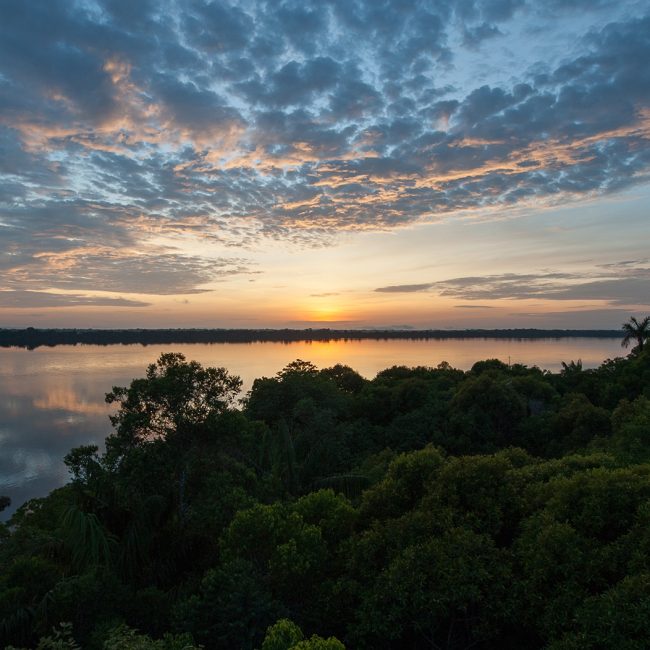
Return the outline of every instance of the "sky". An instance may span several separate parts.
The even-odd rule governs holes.
[[[239,0],[0,0],[0,327],[374,327],[419,328],[524,327],[617,328],[628,316],[650,313],[650,7],[647,0]]]

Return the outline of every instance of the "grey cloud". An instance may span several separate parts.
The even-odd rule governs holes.
[[[103,0],[103,6],[111,15],[114,20],[119,24],[128,25],[130,29],[139,29],[151,27],[152,16],[155,14],[156,4],[156,0],[139,0],[136,3],[131,0]]]
[[[509,273],[497,275],[458,277],[436,282],[381,287],[374,290],[379,292],[394,293],[433,292],[442,296],[465,300],[508,299],[512,300],[533,299],[556,300],[600,300],[609,302],[612,306],[639,305],[650,305],[650,268],[634,265],[630,262],[608,264],[608,271],[595,270],[590,273],[573,273],[551,272],[532,274]],[[458,308],[485,308],[480,305],[459,305]]]
[[[330,57],[317,57],[301,64],[294,60],[287,63],[274,73],[267,79],[254,80],[243,83],[238,86],[239,90],[251,101],[274,107],[284,107],[303,103],[309,100],[316,93],[321,93],[333,88],[338,82],[343,72],[341,65]]]
[[[476,48],[484,41],[488,39],[503,35],[500,29],[496,25],[485,22],[473,27],[466,27],[463,36],[463,41],[465,45],[472,48]]]
[[[606,300],[615,305],[628,305],[635,304],[650,305],[650,270],[636,277],[598,280],[590,282],[585,282],[577,286],[568,287],[563,290],[559,289],[552,295],[553,299],[574,300]]]
[[[626,260],[603,264],[597,265],[601,268],[614,269],[626,269],[638,267],[649,263],[650,259],[646,258],[635,260]]]
[[[2,239],[0,254],[1,287],[15,289],[52,289],[85,290],[98,289],[120,293],[169,294],[202,292],[205,284],[235,275],[255,272],[249,261],[241,257],[220,257],[212,259],[181,254],[172,248],[157,246],[144,242],[141,228],[155,228],[157,232],[178,235],[195,232],[203,233],[204,223],[187,223],[174,217],[172,209],[167,217],[143,223],[140,217],[134,218],[131,209],[81,201],[54,202],[31,208],[7,209],[0,219]]]
[[[305,52],[312,52],[316,49],[317,43],[327,32],[327,17],[324,3],[310,7],[306,7],[301,3],[285,3],[277,12],[277,26],[279,31],[285,34],[287,39],[291,46]]]
[[[388,122],[379,122],[358,134],[356,141],[360,144],[365,144],[367,149],[381,151],[385,156],[388,148],[398,145],[402,142],[411,140],[421,132],[423,128],[421,121],[410,118],[397,118]]]
[[[161,44],[161,61],[163,69],[167,70],[171,69],[177,72],[184,72],[187,74],[207,68],[206,61],[196,52],[177,42],[172,41]]]
[[[537,8],[541,11],[555,11],[560,10],[573,12],[587,10],[600,9],[617,4],[617,0],[550,0]]]
[[[342,83],[339,87],[332,95],[330,106],[331,116],[337,119],[356,119],[365,115],[371,115],[379,113],[383,105],[383,100],[381,95],[374,87],[360,80],[349,79]]]
[[[522,299],[539,298],[547,300],[604,300],[613,305],[630,305],[635,304],[650,305],[650,269],[638,268],[633,271],[614,277],[595,273],[591,276],[559,273],[533,274],[509,274],[479,277],[456,278],[436,283],[432,286],[440,295],[470,300],[493,299]]]
[[[116,293],[130,293],[163,295],[199,293],[207,291],[202,285],[231,276],[253,272],[242,258],[230,258],[208,259],[158,251],[131,253],[113,249],[88,250],[72,248],[62,253],[40,253],[18,265],[13,257],[1,262],[10,267],[2,282],[5,288],[20,289],[27,286],[37,289],[99,290]]]
[[[524,0],[485,0],[479,3],[482,15],[486,20],[501,21],[505,21],[511,18],[516,11],[524,6],[525,2]]]
[[[459,0],[456,4],[455,9],[456,13],[463,19],[469,21],[475,21],[479,20],[501,22],[506,21],[512,17],[516,11],[526,5],[525,0]]]
[[[115,298],[77,294],[65,294],[23,290],[0,290],[0,307],[7,308],[38,308],[65,307],[146,307],[150,303],[122,298]]]
[[[243,125],[243,119],[237,110],[229,105],[217,94],[211,90],[198,88],[193,82],[183,83],[170,76],[166,76],[157,80],[154,87],[176,124],[180,124],[199,134],[204,134],[211,129],[232,126]]]
[[[199,0],[190,3],[191,9],[183,15],[185,31],[199,47],[214,52],[225,52],[244,48],[247,42],[247,34],[251,32],[253,27],[252,18],[243,10],[228,3],[216,2],[204,2]]]
[[[432,285],[440,295],[458,298],[476,300],[489,298],[494,299],[506,299],[555,298],[563,296],[567,288],[566,282],[577,279],[575,275],[563,273],[527,274],[520,274],[510,273],[502,275],[454,278],[436,283]]]
[[[314,154],[323,159],[336,159],[343,155],[348,149],[349,141],[355,132],[354,127],[344,126],[333,128],[315,119],[307,112],[303,110],[297,110],[290,113],[286,113],[282,111],[271,111],[259,113],[256,120],[257,133],[256,140],[265,146],[266,152],[272,157],[277,156],[281,158],[297,150],[301,150],[303,157]],[[308,145],[309,152],[299,148],[304,145]],[[302,177],[296,180],[303,181]]]
[[[89,48],[84,47],[81,40],[74,35],[79,33],[88,17],[83,10],[76,12],[69,11],[66,3],[54,1],[31,4],[20,2],[8,2],[3,4],[0,32],[0,57],[2,61],[2,71],[6,73],[9,79],[19,79],[30,97],[39,92],[44,99],[48,94],[61,92],[73,103],[74,109],[88,116],[102,116],[114,108],[114,100],[108,73],[103,68],[104,60]],[[39,47],[33,47],[36,41]]]
[[[375,289],[376,292],[395,293],[408,293],[426,291],[430,289],[435,285],[432,283],[424,283],[422,284],[415,284],[397,285],[393,285],[382,287]]]
[[[501,88],[491,88],[488,86],[483,86],[470,93],[462,103],[459,113],[459,119],[465,127],[470,129],[479,123],[510,106],[517,103],[517,97]]]

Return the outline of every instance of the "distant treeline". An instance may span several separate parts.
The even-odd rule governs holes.
[[[621,338],[620,330],[522,329],[409,330],[371,329],[251,329],[53,329],[37,329],[32,327],[24,329],[0,329],[0,347],[20,347],[32,349],[43,346],[90,344],[94,345],[137,344],[144,345],[194,343],[236,343],[318,341],[411,339],[415,340],[480,338],[531,339],[556,338]]]

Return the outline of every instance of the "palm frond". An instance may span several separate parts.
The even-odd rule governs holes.
[[[71,552],[73,567],[76,571],[80,571],[91,566],[110,566],[112,548],[115,544],[115,539],[109,535],[95,514],[84,512],[74,504],[67,509],[62,521],[62,529],[64,540]]]
[[[643,349],[645,340],[650,336],[650,316],[647,316],[640,321],[635,317],[631,317],[628,322],[624,323],[621,328],[624,335],[621,343],[622,347],[628,347],[632,342],[636,342],[636,349],[640,351]]]

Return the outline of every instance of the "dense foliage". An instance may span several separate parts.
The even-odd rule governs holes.
[[[646,649],[650,633],[650,349],[646,347],[587,371],[577,362],[567,363],[559,375],[493,360],[479,362],[467,373],[448,366],[386,369],[369,381],[342,364],[321,371],[308,362],[296,360],[273,377],[258,379],[240,405],[234,400],[241,383],[224,369],[204,368],[178,354],[165,354],[129,387],[116,387],[106,396],[117,408],[104,453],[92,445],[73,449],[65,459],[72,475],[68,485],[22,506],[0,532],[0,643],[5,647],[178,650],[188,648],[263,650],[437,648]]]

